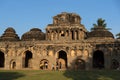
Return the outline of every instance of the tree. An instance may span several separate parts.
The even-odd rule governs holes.
[[[116,37],[120,39],[120,33],[119,33],[115,35],[117,36]]]
[[[100,18],[98,18],[97,23],[98,24],[93,24],[93,28],[91,28],[91,30],[95,30],[95,28],[102,27],[106,30],[112,30],[110,28],[106,28],[107,26],[107,24],[106,24],[104,19]]]

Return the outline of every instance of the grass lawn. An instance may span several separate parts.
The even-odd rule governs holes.
[[[21,71],[17,70],[0,70],[0,80],[120,80],[120,71],[105,71],[101,70],[93,71],[49,71],[33,70],[19,70]]]

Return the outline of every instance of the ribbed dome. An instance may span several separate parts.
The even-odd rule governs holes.
[[[3,41],[19,41],[20,40],[17,34],[16,35],[16,31],[11,27],[7,28],[4,32],[5,33],[1,36],[0,40]]]
[[[30,31],[23,34],[21,39],[24,41],[37,40],[45,40],[45,34],[38,28],[34,28],[30,30]]]
[[[102,27],[98,27],[96,28],[92,31],[88,33],[88,37],[91,38],[95,37],[96,39],[96,37],[107,38],[114,38],[113,34],[104,28]]]

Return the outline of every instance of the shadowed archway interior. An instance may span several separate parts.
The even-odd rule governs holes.
[[[111,68],[114,69],[118,69],[120,65],[119,63],[120,62],[115,59],[112,59],[112,63]]]
[[[67,53],[64,51],[63,50],[59,51],[58,59],[59,61],[59,68],[61,68],[61,69],[65,67],[66,69],[67,67]]]
[[[98,50],[94,52],[93,55],[93,68],[97,68],[101,69],[104,68],[104,53],[102,51]]]
[[[85,70],[85,61],[81,59],[76,59],[75,64],[75,68],[78,70]]]
[[[4,58],[4,53],[0,51],[0,68],[3,68],[4,66],[5,56]]]
[[[32,54],[30,51],[26,51],[25,54],[25,68],[29,68],[31,64]]]

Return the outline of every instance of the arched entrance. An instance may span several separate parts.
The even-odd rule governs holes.
[[[62,50],[58,52],[58,59],[56,63],[56,67],[57,65],[59,69],[66,69],[67,67],[67,53],[64,51]]]
[[[5,59],[4,54],[4,53],[0,51],[0,68],[3,68],[4,66]]]
[[[81,59],[76,59],[75,64],[75,70],[84,70],[85,68],[85,61]]]
[[[49,68],[48,64],[49,64],[48,60],[46,59],[42,59],[40,62],[40,69],[45,70]]]
[[[104,53],[102,51],[98,50],[94,52],[93,55],[93,68],[97,68],[101,69],[104,68]]]
[[[10,69],[15,69],[16,68],[16,64],[15,60],[11,60],[10,65]]]
[[[32,53],[30,51],[26,51],[25,54],[25,68],[31,68],[32,66]]]
[[[119,67],[119,62],[115,59],[113,59],[112,62],[111,68],[114,69],[118,69]]]

